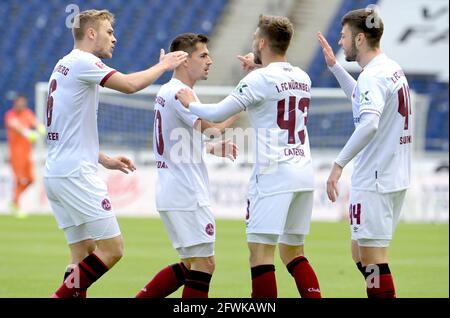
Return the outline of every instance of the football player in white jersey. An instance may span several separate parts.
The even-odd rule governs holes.
[[[205,144],[202,135],[218,135],[236,120],[237,115],[219,124],[213,124],[204,120],[187,110],[176,98],[177,91],[184,88],[192,89],[198,80],[207,80],[209,69],[212,63],[207,46],[208,38],[200,34],[186,33],[175,37],[170,46],[170,52],[182,50],[189,53],[187,60],[175,69],[173,78],[160,89],[155,100],[154,141],[154,148],[158,172],[158,178],[156,190],[156,206],[173,246],[179,254],[181,262],[169,266],[161,270],[135,297],[140,298],[161,298],[169,295],[184,285],[182,298],[208,298],[209,286],[215,266],[214,252],[215,230],[215,221],[210,208],[209,182],[207,170],[203,158],[203,152],[219,156],[235,159],[237,154],[237,145],[226,141]]]
[[[309,233],[312,210],[314,181],[308,134],[306,129],[307,111],[310,104],[310,94],[311,82],[309,76],[303,71],[287,62],[286,55],[293,33],[293,24],[285,17],[261,16],[254,36],[253,47],[254,62],[262,66],[258,69],[253,71],[242,80],[233,93],[217,104],[201,104],[195,101],[195,96],[188,90],[181,90],[177,96],[190,111],[201,118],[215,122],[219,122],[243,110],[247,110],[251,125],[255,130],[256,160],[249,185],[247,217],[247,239],[250,252],[250,261],[252,280],[252,298],[277,298],[277,289],[275,276],[274,255],[275,247],[279,246],[281,259],[295,280],[301,297],[320,298],[321,294],[316,274],[304,255],[304,237]]]
[[[383,23],[377,12],[372,9],[361,9],[348,12],[342,19],[342,30],[339,44],[343,50],[347,61],[356,61],[363,69],[356,82],[337,62],[332,50],[323,35],[317,34],[328,66],[352,102],[355,130],[335,161],[327,182],[327,191],[329,199],[334,202],[338,194],[338,184],[343,168],[354,158],[354,164],[351,186],[349,215],[352,238],[352,257],[366,280],[368,297],[391,298],[396,296],[394,284],[388,263],[388,247],[398,222],[401,209],[410,180],[412,129],[412,113],[408,82],[400,66],[381,52],[380,43],[384,28]]]
[[[109,200],[106,184],[96,174],[98,162],[108,169],[116,169],[125,173],[136,170],[131,159],[120,156],[113,158],[99,152],[99,145],[97,124],[98,94],[99,84],[126,93],[133,93],[148,86],[166,71],[172,69],[186,60],[187,52],[175,52],[165,55],[161,51],[160,62],[156,65],[139,73],[123,74],[103,64],[100,58],[111,58],[116,41],[113,32],[114,16],[106,10],[88,10],[80,13],[75,20],[80,22],[72,29],[74,40],[74,49],[67,55],[58,61],[49,80],[49,87],[46,119],[48,154],[46,162],[44,181],[48,198],[59,227],[63,229],[71,252],[72,259],[66,273],[64,282],[52,297],[85,297],[87,288],[108,270],[123,256],[123,242],[120,230]]]

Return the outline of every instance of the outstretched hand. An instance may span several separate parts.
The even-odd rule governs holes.
[[[191,90],[185,88],[180,90],[179,90],[176,95],[176,99],[177,99],[181,102],[184,107],[188,108],[190,103],[195,102],[196,100],[196,98],[194,94]]]
[[[229,159],[233,162],[237,157],[239,149],[237,145],[233,143],[232,143],[229,139],[224,141],[222,140],[218,142],[211,142],[207,144],[207,152],[216,156],[220,157],[224,157]]]
[[[318,32],[317,35],[320,46],[321,45],[323,53],[326,63],[328,67],[333,67],[336,63],[336,58],[334,54],[333,50],[326,39],[322,34],[321,32]]]
[[[127,174],[136,170],[136,168],[132,160],[128,158],[123,156],[119,156],[111,158],[111,157],[104,156],[100,163],[106,168],[108,169],[115,170],[119,170]]]
[[[165,53],[164,49],[161,49],[160,52],[160,60],[159,58],[160,63],[164,66],[166,70],[173,70],[186,60],[188,56],[188,53],[183,51],[176,51],[165,54]]]
[[[248,53],[248,54],[244,56],[239,55],[236,57],[240,60],[242,69],[245,71],[251,71],[257,68],[262,67],[262,65],[254,63],[254,54],[252,53]]]

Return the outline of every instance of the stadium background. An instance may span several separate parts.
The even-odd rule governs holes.
[[[232,89],[244,75],[235,56],[249,52],[258,14],[287,15],[294,23],[296,31],[288,56],[290,62],[300,66],[310,74],[313,84],[313,99],[308,120],[308,129],[317,173],[313,230],[325,241],[316,243],[320,247],[333,239],[324,234],[337,228],[346,235],[339,236],[344,245],[347,238],[345,222],[350,166],[342,182],[343,196],[337,205],[330,205],[325,198],[324,185],[330,164],[353,130],[350,111],[335,111],[349,104],[336,89],[338,84],[326,67],[315,37],[316,30],[324,33],[342,62],[342,55],[337,44],[340,32],[340,17],[349,10],[377,4],[385,21],[385,33],[382,43],[383,51],[398,61],[403,67],[416,97],[415,124],[423,129],[417,130],[413,171],[413,185],[404,208],[399,236],[404,235],[404,246],[397,246],[398,251],[407,251],[411,236],[427,236],[416,244],[427,249],[431,243],[437,249],[432,255],[436,293],[421,292],[417,283],[403,293],[412,297],[448,297],[448,22],[449,8],[448,1],[432,0],[397,1],[389,0],[372,1],[360,0],[164,0],[131,0],[124,3],[118,0],[59,1],[3,0],[0,5],[0,139],[0,236],[0,297],[45,297],[51,290],[51,278],[28,293],[20,292],[20,270],[27,272],[26,268],[14,267],[21,259],[18,249],[33,246],[35,235],[43,239],[31,255],[51,255],[64,266],[67,256],[64,252],[64,239],[52,220],[41,182],[42,166],[45,159],[45,147],[42,140],[35,145],[35,157],[38,180],[23,198],[24,209],[36,215],[24,220],[16,220],[7,215],[12,186],[11,173],[8,166],[3,116],[18,92],[28,97],[30,106],[43,119],[46,87],[45,83],[58,59],[68,53],[73,47],[73,39],[65,24],[75,5],[82,10],[93,8],[107,8],[116,15],[115,34],[118,41],[113,58],[104,62],[125,73],[140,70],[157,62],[160,47],[167,49],[172,37],[183,32],[205,33],[211,36],[210,52],[214,61],[209,80],[198,84],[204,86],[204,100],[217,100]],[[101,148],[111,154],[124,153],[134,158],[138,165],[138,172],[131,177],[99,170],[107,182],[115,209],[130,232],[141,231],[145,239],[129,233],[130,240],[151,245],[146,247],[150,254],[155,243],[149,236],[158,235],[164,250],[171,250],[155,211],[153,195],[155,172],[151,145],[153,130],[152,89],[133,97],[103,91],[99,113]],[[245,195],[251,149],[241,147],[242,157],[234,164],[210,158],[209,166],[215,211],[226,234],[239,229],[238,235],[230,235],[229,244],[240,238],[242,276],[247,274],[242,218],[245,214]],[[167,252],[156,259],[155,270],[176,256]],[[412,276],[419,261],[406,255],[403,259]],[[98,288],[98,297],[114,296],[115,288],[111,281],[110,293]],[[361,297],[365,295],[337,290],[333,297],[347,296]],[[150,216],[147,229],[139,229],[141,216]],[[231,296],[225,290],[234,289],[224,283],[223,293],[218,292],[216,297]],[[248,124],[244,114],[235,126],[245,128]],[[167,72],[155,84],[164,84],[172,75]],[[357,77],[358,70],[348,63],[342,63]],[[313,234],[310,239],[313,254],[314,240]],[[8,256],[15,259],[11,262],[5,261]],[[342,253],[348,253],[345,247],[341,246]],[[351,256],[338,254],[346,259]]]

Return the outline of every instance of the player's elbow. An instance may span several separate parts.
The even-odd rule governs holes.
[[[372,129],[374,133],[376,133],[379,127],[380,118],[378,116],[374,118],[371,122]]]
[[[378,122],[371,122],[367,127],[367,132],[370,138],[373,138],[376,134],[378,130]]]
[[[127,82],[124,86],[122,92],[126,94],[132,94],[137,92],[141,89],[138,86],[131,82]]]
[[[362,120],[362,124],[361,127],[365,132],[366,135],[371,139],[374,137],[378,130],[379,124],[379,118],[377,115],[373,114],[364,115],[364,117]]]
[[[133,76],[129,74],[128,74],[126,75],[125,75],[123,83],[123,89],[124,89],[123,93],[130,94],[136,93],[137,92],[143,88],[138,84]]]

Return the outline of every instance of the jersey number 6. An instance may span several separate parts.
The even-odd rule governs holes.
[[[57,83],[55,79],[54,79],[50,82],[49,89],[47,103],[47,127],[49,127],[51,125],[52,121],[52,116],[54,99],[52,95],[52,93],[56,90],[57,86]]]

